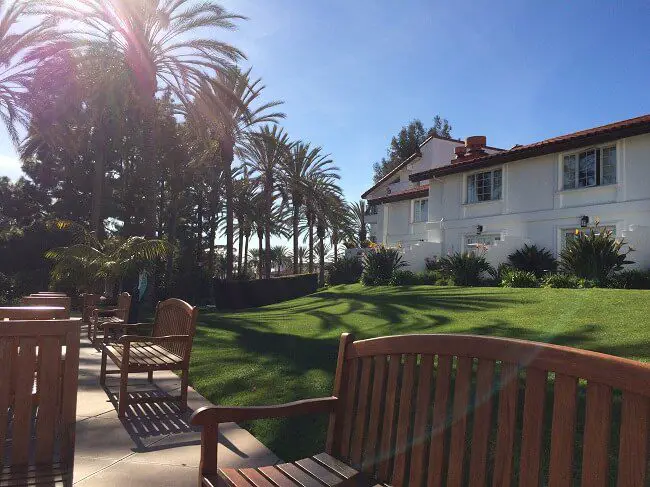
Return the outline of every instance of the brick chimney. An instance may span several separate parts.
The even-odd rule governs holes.
[[[461,163],[486,155],[487,153],[485,149],[487,141],[485,136],[470,136],[465,139],[465,146],[460,146],[455,148],[455,158],[450,162],[453,164]]]

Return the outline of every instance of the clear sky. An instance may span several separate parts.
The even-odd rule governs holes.
[[[284,123],[290,135],[323,146],[342,170],[342,184],[347,199],[354,200],[372,184],[372,164],[384,155],[391,136],[412,118],[420,118],[427,126],[438,112],[452,123],[454,136],[487,135],[489,145],[506,148],[650,112],[650,1],[545,1],[339,0],[224,0],[225,7],[249,17],[238,30],[223,37],[246,52],[256,75],[265,79],[268,99],[283,99],[288,117]],[[3,133],[0,139],[0,175],[17,176],[20,171],[12,146]]]

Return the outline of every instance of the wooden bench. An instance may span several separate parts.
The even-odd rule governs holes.
[[[525,487],[580,485],[586,487],[641,487],[647,485],[648,449],[650,415],[650,365],[608,355],[565,347],[519,340],[465,335],[408,335],[354,341],[349,334],[342,335],[332,397],[268,407],[206,407],[195,412],[191,422],[202,427],[202,441],[199,486],[231,485],[240,487],[365,485],[474,487],[519,485]],[[293,463],[288,463],[257,469],[217,469],[218,423],[327,412],[330,418],[324,453]]]
[[[37,320],[60,319],[65,319],[69,318],[69,313],[64,307],[48,306],[18,306],[0,307],[0,320]]]
[[[89,339],[98,349],[100,346],[101,336],[106,334],[105,325],[107,324],[112,325],[127,323],[131,305],[131,295],[127,292],[123,292],[118,297],[115,308],[94,308],[91,313],[89,328]],[[112,329],[116,329],[113,325]]]
[[[125,331],[133,330],[143,324],[104,323],[105,333],[102,348],[102,359],[100,377],[100,384],[105,385],[106,374],[120,374],[121,378],[118,402],[118,416],[123,419],[129,404],[137,402],[149,402],[175,400],[179,401],[183,410],[187,408],[188,373],[192,342],[195,332],[198,309],[179,299],[169,299],[158,304],[156,312],[151,336],[131,335],[124,335],[116,341],[111,341],[109,331],[116,328]],[[181,385],[180,396],[174,398],[160,397],[149,397],[131,400],[128,395],[128,373],[148,372],[149,381],[153,381],[153,371],[172,370],[181,371]],[[116,370],[107,370],[107,357],[119,368]]]
[[[47,296],[39,295],[37,296],[26,296],[21,299],[21,304],[25,306],[45,306],[64,307],[66,311],[65,319],[70,318],[71,302],[71,298],[64,296]]]
[[[39,321],[0,321],[0,453],[0,485],[62,485],[67,486],[72,485],[74,451],[80,332],[79,320],[57,320]]]

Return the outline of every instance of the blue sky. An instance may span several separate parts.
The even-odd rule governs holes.
[[[649,2],[579,1],[471,1],[269,0],[224,0],[225,7],[249,17],[236,32],[224,34],[224,38],[245,51],[256,75],[265,79],[268,99],[283,99],[288,117],[284,124],[292,138],[308,140],[329,152],[342,172],[342,183],[347,199],[354,200],[372,184],[372,164],[384,155],[391,136],[412,118],[420,118],[427,126],[437,113],[449,119],[456,137],[480,134],[488,137],[488,144],[505,148],[650,112],[650,37],[646,28],[650,13]],[[18,176],[20,170],[10,143],[3,133],[0,139],[0,175]]]

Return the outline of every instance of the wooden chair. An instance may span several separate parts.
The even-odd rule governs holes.
[[[115,308],[97,308],[93,309],[91,317],[91,325],[89,326],[89,338],[94,345],[98,348],[100,347],[100,338],[97,334],[100,332],[106,335],[105,324],[122,324],[127,323],[129,315],[131,303],[131,295],[127,292],[123,292],[118,296],[117,303]],[[92,334],[90,332],[92,327]]]
[[[89,293],[85,293],[81,295],[82,299],[81,307],[82,315],[82,325],[87,325],[87,336],[90,341],[92,338],[92,322],[93,312],[97,307],[98,302],[100,297],[98,294]]]
[[[121,418],[125,416],[128,405],[135,402],[154,402],[171,398],[144,398],[137,400],[130,399],[128,395],[128,373],[148,372],[149,381],[153,381],[153,371],[174,370],[181,371],[181,395],[170,399],[179,401],[183,410],[187,407],[188,372],[192,342],[195,332],[198,309],[179,299],[169,299],[158,304],[153,325],[151,336],[124,335],[115,342],[110,341],[109,333],[111,329],[133,330],[143,324],[128,324],[108,323],[104,324],[105,332],[104,342],[102,346],[102,360],[100,376],[100,384],[105,385],[106,374],[120,374],[121,378],[118,405],[118,416]],[[107,370],[107,360],[109,356],[119,370]]]
[[[565,347],[510,339],[464,335],[418,335],[385,337],[354,342],[350,335],[344,333],[340,342],[333,396],[270,407],[212,407],[196,410],[191,423],[203,427],[199,485],[263,486],[388,485],[397,487],[448,486],[536,487],[540,485],[602,487],[609,485],[632,487],[648,485],[647,469],[650,416],[650,365],[608,355]],[[330,418],[324,453],[296,462],[255,469],[217,469],[217,436],[219,423],[325,412]],[[613,471],[609,468],[611,459],[617,459]]]
[[[66,310],[66,314],[65,319],[70,318],[71,302],[71,298],[64,296],[44,296],[40,295],[38,296],[26,296],[21,299],[21,304],[28,306],[45,306],[64,307]]]
[[[72,478],[74,453],[80,329],[78,320],[51,320],[47,321],[10,321],[0,322],[0,448],[0,485],[72,485]]]

